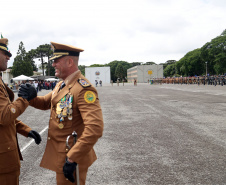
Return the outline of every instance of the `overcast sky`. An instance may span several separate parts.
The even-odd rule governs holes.
[[[226,28],[226,0],[62,0],[6,0],[0,2],[1,11],[0,32],[2,32],[3,36],[9,39],[9,48],[13,55],[7,66],[12,66],[14,58],[18,50],[19,42],[23,41],[26,51],[37,48],[39,45],[49,43],[52,41],[60,43],[72,45],[84,49],[84,52],[80,54],[80,65],[105,64],[115,60],[121,60],[129,62],[145,62],[152,61],[158,64],[166,62],[168,60],[178,60],[191,50],[202,47],[204,44],[222,33]]]

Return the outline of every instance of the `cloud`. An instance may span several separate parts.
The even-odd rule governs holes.
[[[226,4],[224,0],[157,0],[95,0],[67,0],[31,1],[25,0],[19,1],[13,0],[9,0],[1,3],[4,7],[11,7],[2,10],[2,14],[7,18],[1,20],[0,32],[9,39],[9,47],[15,57],[19,45],[19,41],[23,41],[26,50],[34,49],[43,44],[50,43],[50,41],[73,45],[84,49],[85,50],[81,55],[80,60],[80,64],[89,65],[96,63],[105,64],[115,60],[124,60],[130,62],[140,61],[141,62],[153,61],[157,63],[161,63],[171,59],[178,60],[191,50],[202,47],[204,44],[220,34],[225,28],[224,24],[226,16],[225,8]],[[13,56],[9,63],[9,67],[13,62]]]

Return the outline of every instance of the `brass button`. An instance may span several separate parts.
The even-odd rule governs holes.
[[[67,177],[66,180],[68,180]]]
[[[49,118],[52,119],[52,117]]]
[[[68,149],[65,150],[68,151]]]
[[[10,147],[8,147],[8,150],[10,150]]]
[[[52,138],[48,137],[48,141],[49,140]]]

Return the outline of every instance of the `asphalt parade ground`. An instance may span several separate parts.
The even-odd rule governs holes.
[[[104,122],[104,133],[102,137],[95,146],[98,159],[89,169],[87,177],[87,185],[160,185],[173,184],[178,185],[189,184],[203,184],[207,185],[218,184],[226,184],[226,86],[196,85],[176,85],[172,84],[152,85],[146,83],[140,84],[136,86],[132,84],[118,85],[103,85],[103,87],[97,87],[103,112]],[[41,134],[43,142],[38,146],[28,138],[19,136],[19,143],[22,153],[24,159],[21,163],[20,185],[56,185],[54,172],[39,167],[40,162],[45,149],[50,111],[42,111],[30,107],[18,118]],[[37,94],[42,95],[52,91],[48,90],[43,90]]]

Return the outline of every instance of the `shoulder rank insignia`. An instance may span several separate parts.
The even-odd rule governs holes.
[[[90,84],[85,80],[80,78],[79,77],[78,81],[81,86],[86,87],[90,87],[92,85]]]

